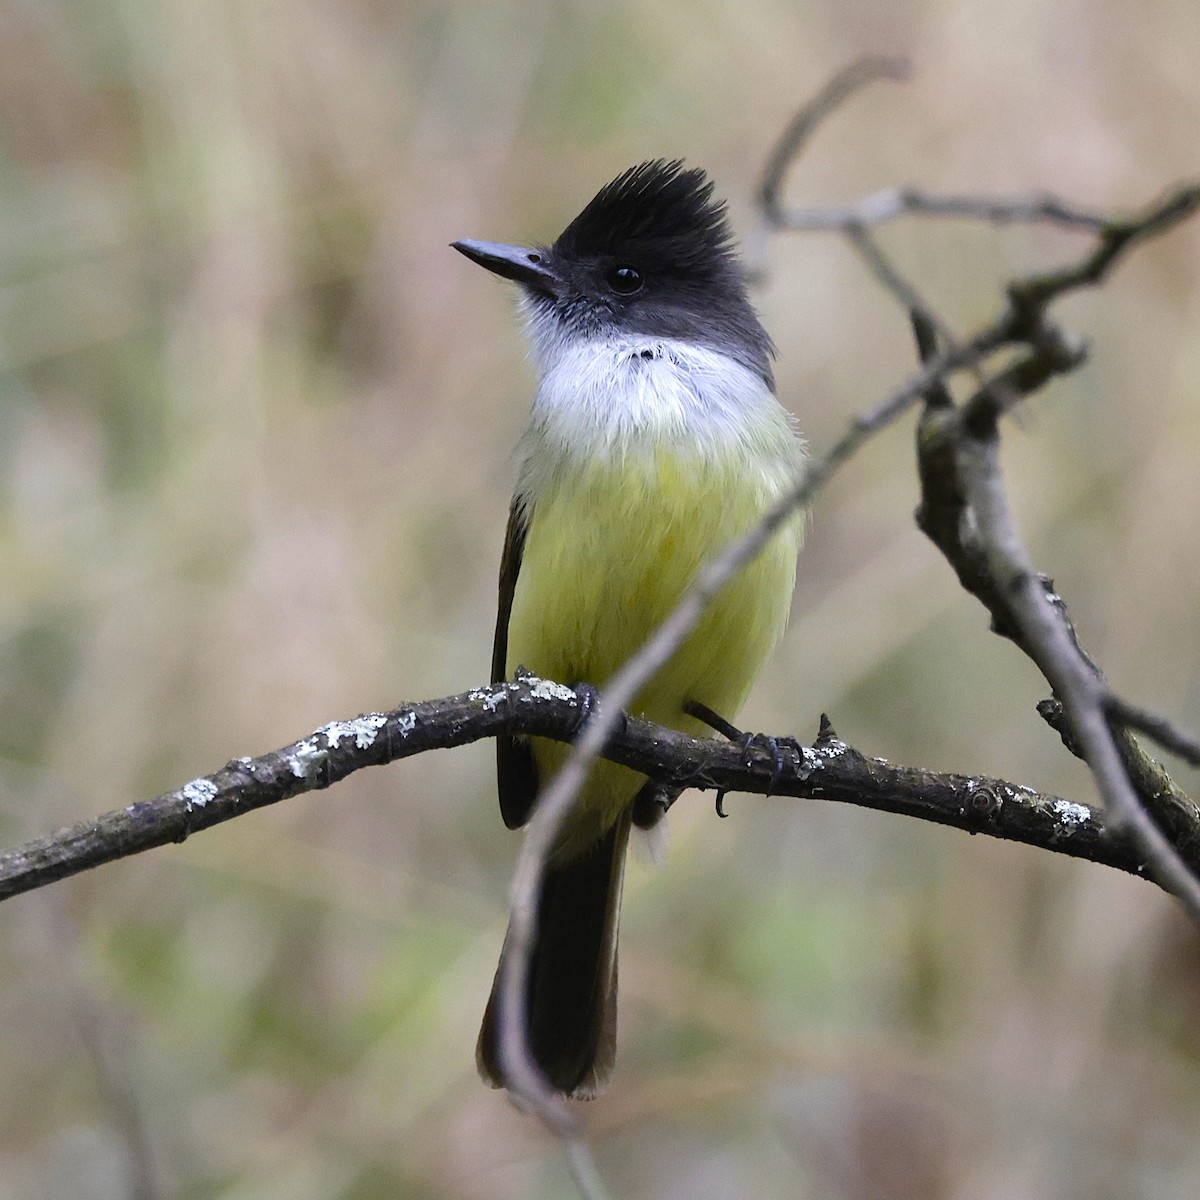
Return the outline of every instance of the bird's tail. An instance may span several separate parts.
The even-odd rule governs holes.
[[[543,883],[528,991],[527,1036],[534,1062],[555,1088],[576,1099],[591,1099],[606,1083],[615,1058],[617,975],[617,941],[624,863],[630,828],[629,809],[585,856],[548,867]],[[476,1059],[481,1076],[494,1087],[505,1086],[498,1051],[500,1015],[499,983],[509,949],[507,938],[477,1044]]]

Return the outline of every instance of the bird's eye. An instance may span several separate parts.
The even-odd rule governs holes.
[[[607,283],[614,292],[621,295],[631,295],[639,291],[643,285],[643,278],[640,272],[633,267],[625,266],[618,266],[611,269],[607,275]]]

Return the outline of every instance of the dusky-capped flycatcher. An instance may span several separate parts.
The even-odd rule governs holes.
[[[518,284],[540,382],[520,449],[521,463],[502,557],[492,680],[505,681],[519,665],[553,680],[602,686],[669,614],[704,562],[751,525],[797,478],[804,446],[774,392],[771,343],[748,299],[726,216],[703,172],[660,160],[630,168],[602,189],[551,246],[531,248],[476,241],[453,243],[469,259]],[[608,1079],[615,1053],[618,922],[625,851],[632,823],[651,826],[675,795],[627,768],[601,760],[593,766],[546,869],[528,985],[527,1033],[536,1065],[559,1091],[578,1098],[593,1096]],[[682,707],[695,700],[732,719],[783,630],[790,605],[803,520],[798,516],[714,599],[696,629],[630,706],[637,715],[690,733],[705,731]],[[508,827],[523,826],[537,802],[539,783],[555,774],[570,747],[546,740],[503,737],[497,741],[499,800]],[[494,987],[478,1043],[478,1069],[493,1086],[504,1085],[498,1051],[499,997]]]

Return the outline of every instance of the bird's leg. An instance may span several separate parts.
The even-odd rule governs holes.
[[[748,736],[735,726],[706,705],[698,701],[688,700],[683,704],[683,710],[686,714],[696,718],[731,741],[739,744]]]
[[[632,822],[639,829],[647,830],[657,825],[681,793],[681,788],[658,780],[648,779],[635,797],[632,806]],[[596,687],[583,681],[577,681],[572,685],[579,702],[580,713],[576,726],[576,734],[580,731],[595,712],[600,693]],[[624,726],[624,713],[620,722]]]

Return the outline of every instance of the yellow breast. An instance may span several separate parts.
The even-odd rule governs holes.
[[[587,465],[559,473],[533,504],[510,623],[508,672],[520,665],[555,680],[603,685],[666,617],[707,560],[756,520],[791,479],[797,450],[784,422],[791,461],[740,452],[723,456],[691,454],[677,447],[599,457]],[[632,710],[650,720],[691,732],[702,732],[700,724],[682,712],[684,702],[697,699],[731,721],[786,624],[803,521],[797,519],[782,530],[762,553],[717,596],[690,637],[636,699]],[[627,805],[644,780],[629,770],[602,762],[592,772],[575,829],[580,842],[593,840]],[[542,742],[534,749],[543,778],[560,764],[565,748]]]

